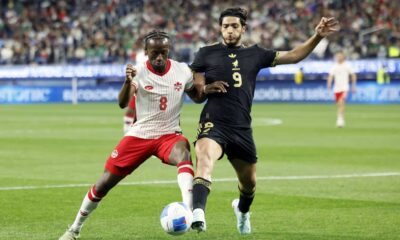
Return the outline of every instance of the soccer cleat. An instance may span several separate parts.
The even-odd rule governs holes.
[[[239,201],[239,199],[234,199],[232,202],[232,207],[236,216],[237,220],[237,228],[240,234],[249,234],[251,233],[250,216],[250,212],[244,213],[241,212],[238,207]]]
[[[68,228],[64,234],[58,239],[61,240],[75,240],[79,238],[80,237],[79,232],[75,232],[71,230]]]
[[[341,128],[345,126],[345,122],[343,118],[338,118],[336,124],[337,127]]]
[[[193,210],[193,219],[191,227],[192,229],[197,231],[198,233],[206,231],[206,227],[205,216],[204,210],[200,209],[202,208],[198,208]]]

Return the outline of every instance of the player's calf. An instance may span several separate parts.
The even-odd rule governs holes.
[[[192,204],[193,200],[192,194],[193,182],[193,177],[194,175],[192,162],[190,161],[183,161],[177,164],[177,166],[178,171],[177,178],[178,184],[180,188],[183,202],[187,205],[189,209],[193,208]]]

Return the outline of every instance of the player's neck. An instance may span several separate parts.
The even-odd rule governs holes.
[[[151,65],[155,72],[159,73],[160,74],[164,73],[166,68],[166,64],[163,66],[154,66],[152,63]]]
[[[241,41],[240,41],[234,45],[230,45],[226,44],[224,40],[223,39],[222,43],[225,47],[230,48],[237,49],[235,48],[240,48],[244,47]]]

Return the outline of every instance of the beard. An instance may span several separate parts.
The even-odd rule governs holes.
[[[223,38],[223,40],[226,46],[227,45],[229,47],[236,47],[240,41],[241,39],[241,35],[240,35],[236,38],[234,38],[229,40],[225,38]]]

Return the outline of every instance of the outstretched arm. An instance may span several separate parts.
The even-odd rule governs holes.
[[[334,75],[330,74],[328,76],[327,82],[327,86],[328,90],[331,89],[332,84],[333,80],[333,76]]]
[[[130,98],[136,91],[136,86],[134,82],[133,83],[133,79],[136,75],[136,69],[130,64],[128,64],[126,70],[125,82],[124,83],[119,93],[118,99],[120,108],[124,108],[128,105]]]
[[[287,64],[296,63],[302,60],[309,55],[322,39],[327,36],[335,32],[339,31],[339,24],[337,20],[333,18],[327,18],[323,17],[315,29],[315,34],[308,39],[307,41],[300,45],[289,51],[279,51],[277,54],[276,65],[283,64]]]

